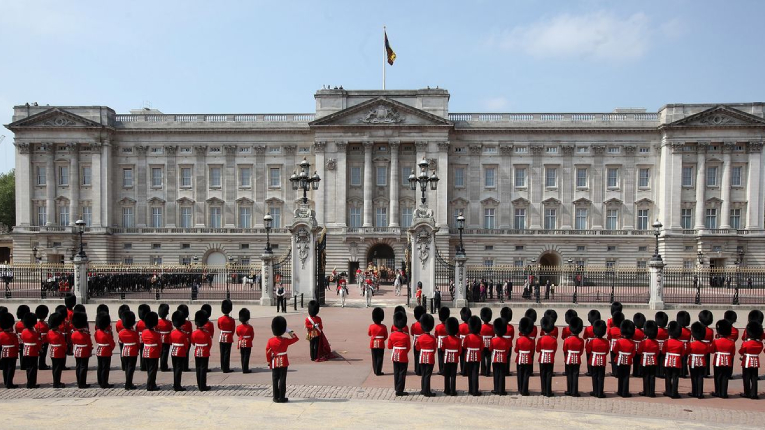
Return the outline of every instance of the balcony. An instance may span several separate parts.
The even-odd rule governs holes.
[[[270,123],[279,122],[302,123],[307,124],[315,119],[315,114],[305,114],[302,113],[298,114],[118,114],[115,118],[116,125],[123,125],[127,123],[222,123]]]
[[[490,127],[494,125],[505,127],[553,127],[557,126],[602,127],[639,127],[654,128],[659,125],[659,113],[633,112],[627,113],[449,113],[449,120],[458,123],[466,123],[470,126]]]

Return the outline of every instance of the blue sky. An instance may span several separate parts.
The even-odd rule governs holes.
[[[0,0],[0,124],[10,123],[13,105],[29,102],[56,105],[107,105],[119,112],[141,107],[145,101],[166,113],[257,113],[314,112],[313,93],[323,85],[342,86],[347,89],[381,89],[383,52],[382,25],[387,25],[389,39],[399,58],[387,73],[387,89],[409,89],[440,86],[451,91],[451,112],[607,112],[616,107],[644,107],[653,111],[668,103],[765,101],[762,19],[765,15],[765,2],[759,1],[536,1],[287,1],[66,1]],[[12,132],[0,127],[6,138],[0,146],[0,173],[13,168]]]

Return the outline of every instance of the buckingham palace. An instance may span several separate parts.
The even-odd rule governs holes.
[[[315,94],[315,113],[169,114],[151,108],[120,114],[105,106],[15,106],[10,130],[15,133],[16,223],[12,235],[16,262],[62,262],[70,259],[78,246],[75,219],[85,221],[84,242],[90,261],[104,263],[187,265],[194,259],[207,264],[246,263],[259,259],[266,242],[264,215],[271,214],[270,240],[276,254],[288,252],[294,209],[302,194],[291,187],[289,179],[305,157],[322,182],[307,194],[319,225],[326,229],[327,268],[352,272],[370,262],[396,268],[404,258],[408,229],[421,192],[410,189],[409,178],[423,159],[440,180],[437,189],[426,191],[427,202],[435,217],[437,252],[447,260],[461,239],[455,223],[460,213],[465,217],[464,246],[470,264],[523,266],[529,260],[556,267],[573,260],[580,264],[644,267],[654,252],[654,221],[662,222],[659,249],[669,265],[725,267],[735,262],[765,266],[764,189],[761,151],[765,137],[764,103],[666,104],[656,112],[622,107],[606,113],[451,113],[449,92],[443,89],[397,90],[348,90],[320,89]]]

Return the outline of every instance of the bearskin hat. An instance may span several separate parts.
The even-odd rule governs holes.
[[[610,309],[610,310],[612,317],[614,313],[623,311],[623,306],[621,303],[621,302],[616,301],[611,304]]]
[[[446,331],[448,335],[453,336],[457,336],[459,332],[459,322],[455,317],[451,317],[446,320],[445,326],[446,324]]]
[[[118,306],[118,318],[121,318],[123,313],[126,311],[129,311],[130,309],[129,305],[125,304]]]
[[[606,335],[607,326],[605,322],[601,320],[598,320],[593,323],[593,333],[595,337],[601,338]]]
[[[513,313],[511,308],[506,306],[501,308],[500,313],[500,317],[504,319],[506,323],[509,323],[512,319]]]
[[[394,308],[394,314],[399,312],[406,313],[406,308],[405,310],[404,306],[399,305]]]
[[[645,322],[644,328],[644,332],[645,336],[649,339],[655,339],[658,335],[658,327],[657,323],[653,320],[650,320]]]
[[[241,308],[239,312],[239,321],[244,323],[249,321],[251,317],[250,310],[247,308]]]
[[[319,305],[318,301],[314,300],[311,300],[308,304],[308,311],[309,315],[313,317],[318,315],[320,306]]]
[[[763,328],[761,324],[757,322],[753,321],[747,324],[746,329],[748,339],[760,340],[763,335]]]
[[[712,312],[708,310],[703,310],[701,311],[700,311],[698,316],[699,322],[700,322],[705,326],[707,327],[713,324],[714,321]]]
[[[492,311],[491,309],[487,307],[483,307],[480,311],[480,318],[483,322],[487,324],[491,323],[492,317]]]
[[[570,319],[569,324],[569,329],[570,331],[573,335],[577,335],[581,333],[583,329],[583,321],[577,316],[575,316]]]
[[[555,328],[555,324],[554,323],[550,317],[545,316],[540,320],[540,324],[541,330],[547,333],[548,333],[552,332]]]
[[[424,306],[418,305],[413,309],[414,319],[418,322],[422,316],[426,313],[426,310]]]
[[[407,325],[407,317],[405,313],[403,312],[398,312],[394,313],[393,321],[393,325],[400,330],[403,330]]]
[[[660,311],[655,314],[655,323],[656,321],[658,327],[661,328],[666,328],[669,321],[668,316],[665,312],[661,311]]]
[[[634,315],[632,320],[637,330],[638,329],[643,329],[646,321],[646,318],[644,314],[638,312]]]
[[[725,310],[724,316],[723,318],[732,324],[736,322],[737,322],[737,314],[735,311],[731,310],[727,310],[726,312]]]
[[[287,323],[285,318],[281,316],[277,316],[273,318],[271,325],[271,329],[274,336],[282,336],[286,331],[287,327]]]
[[[184,324],[186,320],[186,319],[182,312],[178,311],[175,311],[172,315],[172,323],[175,328],[180,329]]]
[[[716,327],[717,334],[721,337],[726,338],[730,336],[732,331],[732,325],[727,319],[722,319],[717,322]]]
[[[525,317],[529,318],[533,324],[536,322],[537,318],[537,313],[533,308],[529,308],[525,313]]]
[[[127,311],[124,311],[121,318],[124,328],[128,329],[132,329],[134,326],[136,322],[136,318],[135,314],[131,311],[129,310],[125,310]]]
[[[110,317],[108,313],[107,313],[102,312],[97,314],[96,321],[96,327],[101,330],[106,330],[111,325],[111,321]]]
[[[177,310],[183,313],[184,317],[184,318],[188,318],[190,314],[190,312],[188,306],[184,304],[180,304],[179,306],[178,304]]]
[[[558,316],[556,311],[551,309],[549,309],[545,311],[544,316],[549,318],[552,321],[553,325],[557,322],[557,320]]]
[[[594,309],[588,312],[588,316],[587,316],[589,324],[593,326],[595,322],[601,319],[601,315],[599,311]]]
[[[23,321],[25,315],[31,312],[29,306],[23,304],[18,306],[16,313],[16,318],[21,321]]]
[[[87,315],[85,313],[79,312],[74,312],[73,316],[72,317],[72,324],[74,328],[79,329],[86,328],[88,325]]]
[[[578,317],[578,313],[573,309],[569,309],[565,312],[564,317],[564,319],[566,323],[566,324],[570,324],[571,321],[573,317]]]
[[[434,319],[432,315],[426,313],[426,314],[422,315],[419,320],[421,328],[425,334],[433,330],[434,324]]]
[[[224,314],[228,314],[232,311],[233,307],[232,301],[228,299],[224,299],[221,303],[221,312]]]
[[[706,326],[702,322],[696,321],[691,326],[691,333],[694,339],[700,341],[705,339],[706,335]]]
[[[10,330],[15,324],[15,320],[12,314],[8,312],[6,312],[1,315],[0,316],[0,328],[3,330]]]
[[[202,327],[209,322],[209,313],[208,315],[206,311],[200,309],[200,310],[195,313],[195,314],[194,320],[197,327]]]
[[[147,329],[152,329],[156,327],[158,323],[159,319],[158,314],[154,312],[150,312],[145,316],[144,321],[145,325]]]
[[[438,317],[440,322],[443,323],[450,317],[450,310],[449,308],[444,306],[445,307],[441,307],[438,311]]]
[[[473,315],[474,316],[471,316],[468,322],[469,332],[472,334],[476,335],[480,334],[482,323],[481,319],[477,316]]]
[[[507,330],[507,322],[502,318],[498,318],[494,320],[493,324],[494,332],[497,337],[501,337],[505,335]]]
[[[383,309],[379,307],[375,307],[372,312],[372,319],[375,324],[381,324],[384,319],[384,311]]]
[[[760,311],[755,309],[750,312],[748,316],[748,322],[756,322],[762,325],[763,321],[763,313]]]
[[[49,308],[45,305],[39,305],[35,310],[35,316],[36,316],[38,320],[44,321],[47,317],[49,313]]]
[[[212,306],[207,303],[201,305],[200,309],[206,312],[208,316],[208,318],[211,317],[212,313]]]
[[[65,306],[66,306],[68,310],[73,310],[73,309],[76,304],[76,297],[72,294],[67,294],[64,299]]]
[[[82,304],[78,304],[74,306],[73,311],[74,312],[88,313],[87,312],[85,306]]]
[[[634,337],[635,331],[635,325],[633,321],[629,320],[624,320],[620,325],[620,331],[622,338],[631,339]]]
[[[137,311],[137,315],[139,319],[143,321],[145,319],[145,315],[150,312],[151,312],[151,307],[147,304],[140,304],[138,307]]]
[[[470,318],[472,315],[471,309],[467,307],[463,307],[460,311],[460,317],[462,321],[462,322],[467,323]]]
[[[104,304],[99,304],[96,309],[96,314],[104,313],[108,314],[110,313],[108,305]]]
[[[519,322],[518,329],[520,334],[528,336],[532,331],[534,327],[532,320],[527,317],[522,317]]]
[[[49,317],[48,322],[48,324],[51,329],[55,329],[57,328],[64,322],[65,318],[64,316],[57,312],[53,312]]]
[[[31,313],[27,313],[21,320],[25,328],[30,328],[34,327],[37,321],[35,315]],[[87,325],[87,318],[85,318],[85,325]],[[74,315],[73,317],[73,322],[74,320]],[[62,321],[63,323],[63,318]]]
[[[616,311],[612,316],[612,327],[616,327],[618,328],[622,325],[621,324],[625,319],[624,314],[620,311]]]
[[[691,318],[689,313],[686,311],[679,311],[676,316],[676,320],[678,323],[682,328],[687,327],[689,326],[691,322]]]
[[[676,321],[670,321],[667,327],[667,332],[670,338],[677,339],[682,335],[682,328],[678,322]]]
[[[0,314],[5,313],[9,312],[8,311],[7,307],[3,306],[0,306]]]
[[[164,303],[159,305],[157,313],[159,318],[165,319],[168,316],[170,308],[168,304]]]
[[[61,314],[65,319],[68,314],[68,310],[65,305],[59,305],[55,307],[55,312]]]

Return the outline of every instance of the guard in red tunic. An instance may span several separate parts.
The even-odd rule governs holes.
[[[138,306],[138,320],[135,328],[139,338],[139,362],[141,371],[146,371],[146,367],[145,358],[143,353],[144,347],[144,342],[142,338],[143,333],[146,328],[144,318],[151,310],[150,306],[146,304],[142,304]]]
[[[444,395],[457,396],[456,386],[457,364],[461,355],[462,347],[462,341],[459,337],[459,322],[455,317],[451,317],[446,320],[446,325],[447,337],[444,338],[439,349],[443,350],[444,358]]]
[[[23,344],[24,360],[26,364],[27,384],[27,388],[38,388],[37,379],[38,364],[39,344],[39,335],[35,329],[37,320],[35,314],[28,312],[24,315],[23,323],[24,329],[21,335],[21,339]]]
[[[465,355],[466,351],[464,345],[464,340],[470,332],[468,322],[472,315],[472,311],[467,307],[463,307],[460,311],[460,318],[462,322],[459,326],[459,336],[461,343],[460,368],[460,372],[461,376],[467,376],[465,364]]]
[[[586,328],[584,330],[582,338],[583,338],[585,345],[585,352],[587,363],[587,369],[586,376],[592,376],[591,361],[591,357],[589,351],[587,350],[587,346],[591,340],[595,338],[593,331],[594,325],[595,322],[601,319],[601,316],[599,311],[593,309],[588,312],[588,321],[590,325]]]
[[[238,340],[237,346],[240,351],[240,355],[242,368],[242,372],[245,374],[251,373],[249,366],[249,361],[250,359],[254,336],[254,328],[249,324],[250,316],[250,311],[246,307],[239,310],[239,318],[240,324],[236,329],[236,333]]]
[[[401,307],[400,305],[395,307],[393,312],[394,314],[400,312],[406,314],[406,310],[402,305]],[[408,326],[404,326],[404,328],[400,331],[402,331],[408,335],[410,334],[409,328]],[[394,325],[392,325],[390,329],[391,334],[392,333],[400,330]]]
[[[535,325],[537,320],[537,312],[533,308],[529,308],[525,313],[525,317],[530,319],[532,326],[530,334],[529,332],[529,337],[534,340],[536,341],[537,335],[538,335],[537,328]]]
[[[183,372],[189,372],[190,368],[189,364],[191,355],[192,355],[191,348],[191,335],[193,331],[193,326],[189,318],[189,308],[184,304],[180,304],[182,305],[178,305],[177,310],[181,312],[184,316],[185,320],[181,330],[187,335],[188,341],[187,345],[188,345],[187,353],[184,359],[183,368]]]
[[[640,355],[641,365],[641,369],[643,377],[643,389],[639,394],[640,396],[655,397],[655,384],[658,355],[660,350],[658,342],[656,338],[658,334],[658,326],[654,320],[648,320],[644,326],[644,332],[645,338],[639,343],[638,351]]]
[[[656,339],[659,347],[659,354],[657,360],[657,378],[665,378],[664,365],[665,358],[664,351],[664,344],[669,338],[667,327],[669,320],[668,316],[664,311],[660,311],[655,314],[655,320],[657,324],[658,331]]]
[[[423,334],[418,337],[414,344],[414,349],[419,352],[420,367],[421,373],[421,394],[426,397],[435,397],[436,393],[431,390],[431,378],[435,362],[437,343],[436,338],[430,333],[433,329],[434,321],[432,315],[425,313],[420,318],[419,324]]]
[[[664,342],[663,350],[664,354],[665,388],[664,395],[679,400],[678,387],[683,358],[685,356],[687,347],[685,343],[680,340],[682,333],[682,328],[676,320],[669,323],[667,330],[669,336],[668,340]]]
[[[30,307],[22,304],[17,307],[16,316],[16,322],[14,328],[16,334],[18,339],[19,347],[20,345],[19,352],[20,370],[26,370],[26,366],[27,362],[24,358],[24,352],[25,348],[23,346],[22,334],[25,328],[24,323],[24,318],[26,314],[30,313]]]
[[[548,333],[544,331],[541,332],[540,335],[550,335],[557,340],[559,333],[559,331],[556,325],[558,316],[556,310],[549,309],[544,312],[544,317],[548,317],[552,323],[553,329]]]
[[[410,332],[412,336],[412,342],[415,346],[418,338],[424,333],[420,326],[419,320],[426,312],[425,306],[419,306],[419,305],[414,308],[413,312],[415,320],[411,326]],[[419,350],[413,347],[414,357],[414,367],[415,375],[422,376],[419,364]]]
[[[370,348],[372,359],[372,368],[375,375],[380,376],[385,374],[382,371],[383,358],[385,349],[385,342],[388,337],[388,331],[387,326],[382,323],[384,319],[384,309],[377,307],[372,310],[372,316],[373,324],[370,325],[368,329],[368,335],[370,338]]]
[[[743,377],[743,387],[744,391],[740,396],[746,398],[759,399],[758,392],[758,382],[759,356],[764,348],[761,339],[763,335],[763,328],[758,322],[750,322],[746,327],[746,336],[739,350],[741,357]]]
[[[578,317],[578,313],[574,309],[569,309],[564,313],[564,318],[566,325],[561,332],[561,340],[565,340],[571,335],[570,328],[571,321],[575,318]]]
[[[513,342],[515,335],[515,331],[514,327],[510,322],[512,319],[512,309],[506,306],[501,308],[500,312],[500,316],[505,322],[507,326],[503,338],[507,339],[510,343],[506,363],[505,376],[510,376],[510,366],[512,355],[512,348]]]
[[[159,361],[161,354],[162,347],[161,336],[156,330],[159,318],[157,313],[153,312],[149,312],[144,318],[145,328],[142,335],[144,346],[143,355],[147,371],[147,391],[159,391],[160,389],[156,383],[156,377],[159,366]]]
[[[170,352],[173,374],[173,387],[174,391],[186,391],[181,382],[182,381],[183,367],[188,351],[189,337],[182,329],[187,320],[182,311],[175,311],[172,316],[172,322],[174,329],[169,335],[170,345]]]
[[[38,363],[38,370],[50,370],[46,363],[46,358],[49,344],[48,339],[48,335],[49,327],[46,321],[49,313],[49,308],[45,305],[38,305],[35,312],[38,321],[35,327],[40,337],[40,351]]]
[[[305,320],[305,327],[309,341],[309,352],[311,361],[315,361],[318,357],[320,340],[324,328],[323,325],[322,320],[318,315],[320,307],[318,301],[313,300],[308,303],[308,316]]]
[[[67,294],[64,299],[67,310],[67,314],[65,323],[66,325],[66,329],[65,333],[67,345],[67,355],[73,355],[73,347],[71,339],[71,335],[74,329],[73,330],[72,320],[75,306],[77,305],[76,301],[76,297],[72,294]]]
[[[606,323],[607,330],[609,330],[614,327],[620,328],[620,324],[616,324],[613,320],[613,315],[618,312],[623,312],[623,305],[619,302],[613,302],[610,307],[610,310],[611,318],[608,319]]]
[[[409,395],[405,391],[406,374],[408,366],[408,353],[411,348],[409,335],[403,332],[403,330],[407,323],[407,318],[405,313],[401,312],[395,312],[393,319],[393,325],[398,329],[392,332],[388,340],[387,348],[392,350],[391,359],[393,363],[394,377],[394,385],[396,396],[404,396]]]
[[[735,342],[738,341],[739,335],[739,330],[734,326],[737,321],[737,314],[734,310],[729,310],[724,313],[724,319],[728,321],[731,326],[731,332],[729,338]]]
[[[635,332],[632,339],[634,344],[635,354],[633,361],[632,377],[642,377],[642,359],[640,349],[640,344],[645,338],[644,328],[646,321],[646,316],[639,312],[634,315],[632,320],[635,326]]]
[[[7,389],[11,389],[19,387],[13,381],[15,374],[16,364],[19,348],[18,338],[13,331],[15,321],[12,314],[8,312],[3,312],[0,316],[0,368],[2,368],[4,385]]]
[[[481,335],[482,323],[480,317],[473,315],[468,321],[468,325],[470,332],[465,338],[463,344],[465,351],[465,369],[468,378],[469,394],[475,396],[479,396],[482,394],[479,389],[479,370],[482,356],[483,344],[483,340]]]
[[[76,363],[76,377],[78,388],[82,389],[89,388],[91,384],[87,384],[87,375],[89,359],[92,354],[92,349],[93,343],[88,328],[88,324],[87,315],[83,312],[74,312],[72,319],[72,324],[74,329],[71,336],[74,356]]]
[[[209,314],[204,310],[200,310],[195,313],[195,322],[197,329],[191,335],[191,342],[193,346],[193,352],[195,359],[195,368],[197,384],[200,391],[208,391],[211,389],[207,384],[207,375],[212,339],[205,327],[209,321]]]
[[[166,372],[170,371],[169,363],[170,349],[171,348],[170,335],[173,329],[172,321],[168,320],[169,310],[169,305],[162,303],[158,308],[158,312],[157,312],[159,319],[156,329],[160,336],[162,346],[159,365],[160,372]]]
[[[121,370],[125,371],[125,358],[121,355],[124,347],[123,342],[119,338],[119,334],[124,328],[122,320],[122,316],[125,311],[130,311],[130,307],[124,304],[119,306],[118,311],[118,319],[115,325],[116,332],[117,336],[117,340],[119,345],[120,351],[120,356]]]
[[[714,397],[728,398],[728,382],[732,375],[735,352],[735,340],[730,338],[732,325],[728,320],[722,319],[716,323],[717,337],[713,342],[711,346],[712,350],[715,354],[714,361],[714,379],[715,391],[710,394]]]
[[[211,320],[209,320],[212,316],[212,306],[206,303],[199,308],[207,313],[208,317],[208,321],[203,328],[209,335],[211,339],[215,339],[215,326]]]
[[[616,373],[618,381],[617,395],[624,398],[631,397],[629,386],[630,374],[632,366],[632,362],[635,356],[635,346],[633,339],[635,332],[635,326],[633,321],[627,320],[623,320],[620,326],[620,338],[617,339],[613,349],[616,354]]]
[[[607,360],[607,355],[610,349],[608,340],[604,339],[607,330],[605,321],[597,320],[593,325],[593,337],[585,347],[588,355],[591,367],[591,373],[593,390],[589,395],[599,398],[605,398],[604,389],[605,371]]]
[[[532,331],[533,321],[527,317],[520,319],[518,328],[519,334],[515,344],[517,384],[520,396],[529,396],[528,386],[533,370],[533,359],[535,347],[533,339],[529,336]]]
[[[755,322],[761,325],[763,324],[764,314],[759,310],[756,309],[749,312],[747,320],[747,324],[753,322]],[[743,341],[749,338],[746,328],[745,328],[741,337]]]
[[[438,312],[438,315],[440,323],[436,326],[434,331],[437,342],[437,354],[439,367],[438,370],[438,375],[443,375],[444,363],[444,358],[443,341],[448,335],[446,328],[446,322],[450,316],[450,309],[447,307],[441,307]]]
[[[504,318],[496,318],[493,323],[494,332],[496,336],[491,339],[489,350],[494,374],[493,382],[494,382],[492,393],[502,396],[507,395],[506,386],[506,376],[507,364],[509,357],[509,352],[512,347],[512,340],[504,337],[507,331],[508,324]]]
[[[229,373],[233,371],[230,368],[230,358],[234,332],[236,325],[236,321],[229,315],[233,308],[231,300],[226,299],[221,302],[221,312],[224,314],[218,318],[217,325],[220,332],[219,342],[221,358],[221,369],[223,373]]]
[[[109,383],[109,377],[111,360],[115,346],[115,343],[111,328],[111,320],[109,314],[101,312],[96,316],[96,325],[97,329],[95,335],[96,352],[97,362],[97,377],[98,385],[102,388],[112,388],[115,386]]]
[[[689,328],[691,323],[691,319],[690,314],[686,311],[680,311],[677,313],[676,320],[681,328],[681,335],[679,339],[681,341],[685,344],[685,354],[683,357],[681,371],[681,377],[685,378],[688,377],[688,363],[686,359],[688,351],[688,346],[691,340],[691,332]]]
[[[689,396],[704,399],[703,390],[703,385],[706,368],[706,358],[711,349],[709,344],[705,343],[706,333],[706,326],[700,322],[696,322],[691,325],[691,331],[694,341],[689,343],[688,360],[688,364],[690,371],[692,390]]]
[[[133,383],[133,378],[136,367],[139,351],[139,335],[134,329],[136,322],[136,316],[132,311],[127,310],[122,313],[121,319],[123,328],[119,333],[118,337],[123,346],[121,355],[125,365],[125,390],[133,390],[137,388]]]
[[[610,318],[611,326],[607,332],[607,340],[609,341],[611,370],[611,376],[617,377],[616,368],[616,361],[617,355],[615,349],[616,343],[621,337],[621,333],[620,328],[621,324],[624,320],[624,316],[622,312],[618,311],[613,313],[611,319]]]
[[[480,374],[487,377],[491,376],[491,371],[492,365],[490,349],[491,341],[494,336],[494,328],[492,322],[492,310],[487,307],[483,307],[480,312],[480,317],[483,323],[480,332],[483,344],[482,357],[480,367]]]
[[[285,403],[289,401],[286,397],[286,380],[289,363],[287,352],[289,345],[296,343],[298,338],[293,331],[287,329],[287,323],[284,317],[278,316],[272,320],[271,326],[274,337],[268,340],[266,347],[266,359],[272,372],[273,394],[273,401],[276,403]],[[289,337],[282,337],[286,332]]]
[[[538,360],[540,368],[541,391],[543,396],[549,397],[553,397],[552,386],[552,380],[555,357],[558,348],[557,339],[553,335],[554,324],[551,318],[546,316],[540,321],[540,325],[542,332],[541,336],[537,339],[536,350],[538,354]]]
[[[714,323],[713,314],[708,310],[702,310],[699,314],[699,321],[704,325],[705,331],[705,336],[702,341],[707,345],[709,352],[705,356],[705,377],[711,377],[711,354],[712,350],[711,345],[714,338],[714,331],[710,326]]]
[[[567,382],[567,388],[564,394],[575,397],[579,397],[578,382],[582,355],[584,352],[584,341],[579,336],[583,328],[583,321],[577,316],[573,316],[569,318],[569,323],[568,327],[564,328],[564,333],[568,334],[563,343],[562,350],[564,355],[565,371]]]

